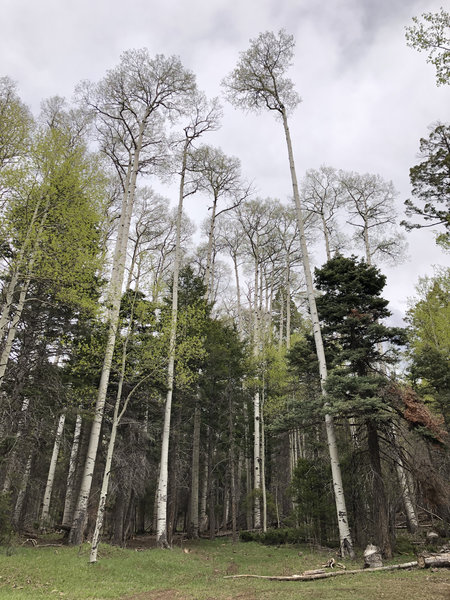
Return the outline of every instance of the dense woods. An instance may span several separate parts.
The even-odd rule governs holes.
[[[286,140],[286,178],[292,178],[292,198],[259,197],[245,177],[245,164],[208,143],[210,134],[219,128],[222,110],[219,99],[207,99],[178,57],[151,56],[146,49],[125,51],[120,62],[99,81],[79,84],[74,105],[58,96],[44,101],[40,115],[32,115],[8,77],[0,78],[0,541],[17,532],[63,530],[70,545],[91,540],[91,562],[95,562],[101,539],[123,546],[133,535],[152,533],[160,547],[170,547],[178,534],[191,538],[227,535],[249,539],[260,533],[280,542],[288,539],[339,548],[343,557],[372,542],[391,558],[398,535],[432,527],[442,538],[450,534],[448,431],[450,424],[449,365],[449,270],[441,266],[419,281],[403,327],[391,325],[382,265],[402,263],[409,228],[437,227],[437,244],[448,251],[450,180],[450,124],[434,123],[417,144],[421,156],[410,172],[412,198],[405,201],[405,214],[398,214],[395,185],[378,174],[343,171],[331,166],[301,170],[295,162],[296,134],[289,129],[289,118],[300,100],[287,73],[293,57],[294,39],[283,31],[260,34],[241,55],[236,68],[223,80],[224,98],[239,108],[273,113]],[[183,206],[186,198],[196,194],[207,215],[199,236]],[[153,189],[162,180],[178,191],[166,199]],[[448,74],[439,66],[440,84],[448,83]]]

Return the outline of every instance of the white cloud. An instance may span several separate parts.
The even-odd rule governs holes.
[[[399,192],[399,209],[410,192],[408,173],[415,161],[420,137],[427,135],[427,126],[434,120],[449,120],[450,88],[435,88],[433,66],[426,64],[425,56],[405,46],[404,29],[411,17],[440,7],[442,0],[338,0],[318,3],[311,0],[242,0],[238,3],[221,0],[129,0],[126,4],[117,0],[80,0],[76,2],[7,0],[2,9],[3,25],[0,40],[0,74],[17,79],[23,99],[37,111],[42,99],[57,94],[70,97],[76,84],[83,79],[96,80],[117,63],[121,52],[127,48],[147,46],[151,53],[178,54],[186,65],[197,74],[200,87],[210,96],[220,94],[220,81],[234,66],[239,54],[260,31],[285,28],[297,38],[296,55],[291,75],[303,100],[291,120],[291,130],[299,174],[325,163],[340,168],[377,173],[386,179],[392,179]],[[220,145],[226,153],[240,156],[244,174],[255,182],[261,196],[276,196],[284,200],[291,192],[283,130],[271,114],[247,115],[226,106],[222,130],[205,138],[205,142]],[[420,231],[410,235],[412,262],[388,271],[389,293],[399,310],[403,310],[406,296],[412,294],[414,282],[434,263],[444,261],[429,232]],[[195,218],[201,220],[204,211]]]

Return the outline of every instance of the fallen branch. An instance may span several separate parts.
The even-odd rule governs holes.
[[[418,558],[418,565],[420,568],[435,567],[450,567],[450,551],[445,553],[433,554],[427,555],[422,553]]]
[[[384,571],[403,569],[407,569],[418,566],[417,560],[412,562],[373,568],[348,570],[344,571],[322,572],[316,572],[310,573],[306,572],[300,575],[284,576],[270,576],[247,574],[225,576],[225,578],[255,578],[279,581],[306,581],[333,577],[345,575]]]

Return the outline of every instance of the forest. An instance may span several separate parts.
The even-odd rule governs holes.
[[[394,326],[385,293],[385,264],[400,264],[406,253],[408,230],[433,227],[442,253],[449,252],[450,124],[435,121],[417,142],[418,162],[410,167],[411,195],[399,215],[395,185],[378,174],[345,171],[326,165],[297,174],[294,153],[297,139],[288,122],[300,99],[287,73],[293,59],[294,37],[283,31],[262,33],[249,42],[232,73],[222,75],[223,98],[207,98],[197,86],[195,75],[175,56],[151,55],[147,49],[127,50],[100,81],[79,83],[73,103],[59,96],[43,100],[40,114],[34,116],[7,75],[0,80],[0,545],[57,531],[71,547],[90,541],[89,562],[96,563],[102,543],[124,546],[141,535],[151,535],[157,547],[170,549],[180,539],[227,537],[270,544],[303,543],[336,549],[343,559],[373,543],[388,560],[401,542],[413,544],[430,533],[445,542],[450,533],[449,269],[441,265],[419,280],[403,326]],[[208,143],[208,134],[220,128],[223,101],[250,113],[271,112],[286,143],[286,175],[292,182],[291,198],[262,197],[245,177],[245,164]],[[198,233],[183,203],[194,196],[208,205],[207,217]],[[438,85],[449,85],[449,53],[429,55],[436,68]],[[426,50],[427,28],[417,20],[407,31],[408,44]],[[164,184],[176,190],[176,199],[159,193]]]

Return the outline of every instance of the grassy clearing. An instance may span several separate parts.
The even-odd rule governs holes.
[[[18,547],[10,557],[3,551],[0,555],[0,599],[29,600],[60,598],[67,600],[104,600],[108,599],[147,600],[255,600],[259,599],[346,600],[386,600],[404,598],[411,600],[447,600],[450,596],[450,571],[443,569],[432,572],[428,570],[398,571],[345,576],[312,582],[275,582],[252,579],[223,579],[226,574],[249,573],[267,575],[290,575],[321,566],[332,554],[314,551],[306,547],[267,547],[254,543],[241,543],[234,545],[228,541],[200,541],[185,544],[189,554],[179,547],[169,551],[152,549],[142,551],[128,550],[102,545],[98,564],[88,565],[89,548],[47,547],[40,548]],[[347,568],[358,568],[363,563],[361,559],[353,562],[347,561]],[[407,562],[415,557],[403,556],[397,562]]]

